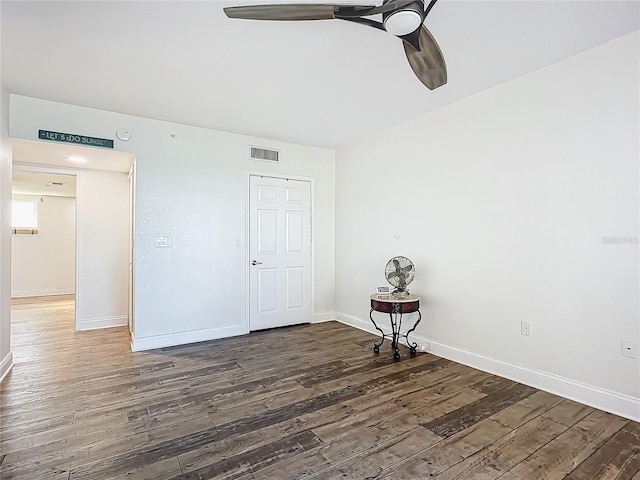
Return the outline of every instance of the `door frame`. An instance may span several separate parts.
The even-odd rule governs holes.
[[[129,187],[129,212],[130,216],[129,221],[129,274],[127,323],[131,339],[133,340],[135,331],[135,312],[134,308],[135,302],[135,254],[136,250],[135,239],[135,216],[136,194],[136,159],[134,158],[128,175]]]
[[[82,169],[72,169],[51,165],[15,162],[12,165],[12,171],[19,171],[33,173],[56,174],[73,176],[76,178],[75,215],[75,302],[74,315],[75,331],[81,331],[80,319],[79,314],[80,310],[79,305],[81,305],[83,300],[81,282],[79,282],[79,271],[83,255],[79,232],[81,223],[78,215],[79,207],[83,199],[77,194],[81,190],[79,186],[83,183]],[[133,285],[129,285],[130,295],[128,308],[132,313],[135,312],[135,296],[133,290]],[[136,190],[134,188],[130,200],[129,210],[130,214],[135,204]],[[134,157],[132,166],[133,172],[134,187],[135,187],[135,164],[136,160]],[[133,263],[132,268],[135,268],[135,257],[133,257]]]
[[[310,208],[311,216],[310,220],[311,236],[311,313],[310,321],[312,324],[315,316],[315,243],[314,239],[315,231],[314,225],[315,219],[315,188],[314,179],[309,177],[270,172],[258,171],[246,171],[245,186],[245,253],[244,257],[245,265],[245,329],[246,333],[250,333],[251,329],[250,320],[250,315],[251,311],[250,304],[251,287],[250,276],[250,240],[250,214],[251,210],[250,197],[250,180],[252,176],[265,177],[277,179],[292,180],[309,182],[310,186],[310,199],[311,203]]]
[[[12,166],[12,172],[15,171],[42,174],[53,174],[74,176],[76,181],[75,196],[75,283],[75,292],[74,315],[75,331],[79,331],[79,317],[78,313],[80,309],[78,306],[81,302],[81,287],[79,283],[79,270],[80,260],[82,257],[81,246],[79,242],[79,229],[78,205],[80,201],[78,194],[80,184],[82,180],[81,171],[77,170],[67,169],[60,167],[26,163],[14,162]]]

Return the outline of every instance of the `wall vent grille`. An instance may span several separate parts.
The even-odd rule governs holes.
[[[273,162],[279,162],[279,150],[268,149],[259,147],[251,147],[250,152],[250,158],[253,160],[257,160]]]

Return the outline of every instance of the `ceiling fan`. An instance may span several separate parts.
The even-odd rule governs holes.
[[[310,4],[306,3],[239,6],[225,7],[224,12],[230,18],[261,20],[292,21],[338,19],[362,24],[385,31],[403,40],[405,53],[412,69],[420,81],[431,90],[438,88],[447,82],[446,65],[442,54],[433,36],[422,23],[438,0],[431,0],[425,8],[425,0],[384,0],[382,5]],[[382,23],[366,17],[382,14]]]

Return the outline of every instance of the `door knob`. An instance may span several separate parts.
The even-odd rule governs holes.
[[[255,265],[259,265],[263,263],[262,262],[254,260],[252,260],[251,264],[255,266]]]

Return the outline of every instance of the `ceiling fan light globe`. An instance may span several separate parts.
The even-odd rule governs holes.
[[[422,15],[417,11],[410,9],[403,10],[399,10],[391,13],[384,20],[384,28],[389,33],[396,36],[403,36],[413,32],[421,26],[423,20]]]

